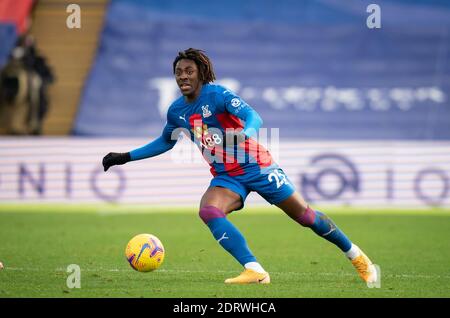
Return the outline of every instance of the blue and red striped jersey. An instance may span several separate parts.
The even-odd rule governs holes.
[[[236,94],[220,85],[205,84],[202,88],[200,95],[193,103],[186,103],[184,96],[182,96],[172,103],[168,110],[167,117],[167,122],[162,135],[165,140],[173,142],[178,139],[179,133],[183,132],[190,137],[193,142],[197,144],[203,156],[210,166],[213,175],[226,173],[231,176],[241,175],[249,171],[270,166],[273,162],[271,154],[252,137],[242,139],[231,146],[224,142],[226,134],[230,133],[230,129],[239,130],[245,129],[242,121],[247,122],[255,114],[259,118],[254,109]]]

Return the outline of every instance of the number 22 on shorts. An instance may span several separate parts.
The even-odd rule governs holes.
[[[283,173],[281,169],[274,169],[268,176],[268,178],[269,182],[273,182],[275,179],[276,183],[277,189],[281,187],[281,186],[285,184],[289,184],[285,174]]]

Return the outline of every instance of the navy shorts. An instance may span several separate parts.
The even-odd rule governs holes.
[[[226,188],[240,195],[242,200],[242,204],[241,208],[244,206],[245,200],[248,195],[251,191],[255,191],[271,204],[277,204],[283,201],[289,197],[295,192],[295,188],[293,184],[278,165],[274,165],[260,170],[255,168],[256,172],[246,172],[245,174],[231,177],[231,176],[225,174],[217,175],[211,180],[210,187],[216,186]]]

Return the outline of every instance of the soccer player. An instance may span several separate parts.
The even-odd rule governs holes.
[[[173,148],[180,133],[184,132],[200,149],[204,157],[210,165],[213,177],[200,202],[199,216],[208,227],[219,244],[227,251],[244,267],[244,271],[237,277],[226,279],[224,283],[235,284],[260,283],[265,284],[270,283],[270,277],[249,248],[243,235],[227,218],[228,213],[241,209],[249,192],[255,191],[270,203],[276,205],[301,226],[310,228],[315,233],[338,247],[351,262],[363,280],[368,283],[375,283],[378,278],[376,267],[366,255],[323,213],[312,209],[295,189],[293,184],[278,165],[273,161],[269,152],[255,140],[254,136],[262,124],[262,120],[256,111],[237,95],[222,86],[210,84],[216,79],[210,59],[201,50],[190,48],[178,53],[173,63],[173,72],[182,96],[173,102],[167,113],[167,122],[160,137],[142,147],[126,153],[109,153],[103,159],[104,172],[112,166],[156,156]]]

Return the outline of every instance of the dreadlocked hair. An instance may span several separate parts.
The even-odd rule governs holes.
[[[176,65],[180,59],[187,59],[191,60],[195,62],[199,70],[200,79],[204,84],[212,82],[216,79],[212,64],[210,60],[206,54],[202,50],[191,48],[179,52],[173,63],[173,71],[175,75],[175,71]]]

